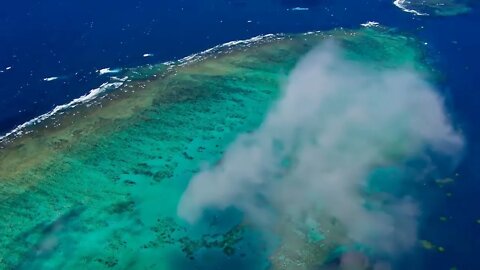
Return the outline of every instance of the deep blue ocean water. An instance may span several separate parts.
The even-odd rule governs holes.
[[[463,160],[458,170],[459,179],[452,189],[453,196],[427,214],[427,219],[421,230],[421,237],[441,244],[446,249],[445,253],[417,250],[424,253],[421,264],[423,269],[449,269],[454,266],[460,269],[480,269],[480,225],[476,222],[480,217],[480,178],[477,168],[480,162],[480,6],[475,7],[471,13],[452,17],[421,17],[406,13],[394,6],[390,0],[346,0],[342,1],[326,0],[212,0],[196,1],[192,0],[136,1],[72,1],[45,0],[41,1],[11,1],[0,8],[0,71],[0,133],[5,133],[18,125],[88,92],[107,80],[108,76],[100,76],[95,70],[108,67],[113,68],[129,67],[177,59],[227,41],[243,39],[262,34],[285,32],[302,32],[340,27],[352,28],[370,20],[416,35],[425,42],[435,64],[444,77],[439,88],[443,91],[456,121],[464,131],[468,146]],[[439,215],[454,217],[446,225],[438,226]],[[295,7],[306,7],[310,10],[300,11],[289,10]],[[53,76],[61,78],[51,81],[42,80]],[[143,57],[147,53],[153,57]]]

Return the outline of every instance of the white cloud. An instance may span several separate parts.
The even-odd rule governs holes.
[[[404,161],[415,157],[426,158],[427,152],[454,158],[458,155],[463,146],[463,139],[452,127],[445,110],[442,98],[423,78],[410,69],[401,69],[380,71],[347,61],[341,57],[341,52],[335,44],[328,43],[314,50],[301,61],[292,73],[284,89],[283,95],[258,129],[252,133],[241,135],[227,150],[220,164],[214,167],[205,169],[193,177],[179,204],[178,215],[193,223],[200,218],[205,209],[222,209],[233,207],[243,211],[251,222],[263,228],[274,228],[275,222],[288,218],[296,224],[308,219],[320,220],[319,216],[333,218],[339,222],[349,240],[366,245],[379,252],[390,254],[403,251],[413,246],[416,240],[417,218],[419,211],[413,198],[383,194],[382,204],[365,194],[371,174],[376,168],[393,167],[405,170]]]

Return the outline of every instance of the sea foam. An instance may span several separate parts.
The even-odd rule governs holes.
[[[378,22],[372,21],[368,21],[368,22],[361,24],[361,26],[366,27],[376,27],[380,25]]]
[[[310,8],[302,7],[294,7],[296,8],[286,9],[289,11],[308,11],[309,9]]]
[[[405,12],[411,13],[418,16],[427,16],[430,14],[420,12],[412,9],[408,9],[405,4],[406,0],[396,0],[393,2],[395,6],[396,6]]]
[[[59,77],[53,76],[51,77],[47,77],[43,79],[43,81],[47,81],[48,82],[53,81],[59,79]]]
[[[99,73],[99,75],[109,74],[114,73],[118,73],[122,70],[120,69],[104,68],[97,70],[97,73]]]
[[[105,91],[115,89],[120,87],[127,81],[128,77],[120,78],[114,76],[110,79],[114,82],[108,82],[104,83],[98,87],[91,90],[86,94],[75,99],[65,104],[56,106],[55,108],[48,112],[17,126],[12,130],[0,137],[0,142],[5,142],[18,136],[28,133],[29,132],[25,132],[25,128],[35,125],[57,114],[85,103],[92,101]],[[204,59],[208,55],[214,52],[227,49],[236,46],[249,46],[265,39],[280,39],[285,36],[282,34],[268,34],[264,35],[260,35],[249,39],[231,41],[211,48],[204,51],[187,56],[177,61],[172,61],[161,63],[172,68],[176,65],[181,66]],[[123,70],[119,68],[114,69],[110,68],[103,68],[96,71],[99,75],[120,73]],[[44,81],[51,81],[57,79],[57,77],[51,77],[47,78],[44,78]],[[8,70],[12,68],[11,65],[4,70]]]
[[[73,108],[79,105],[84,104],[94,99],[107,90],[115,89],[121,86],[126,81],[125,77],[123,81],[111,82],[104,83],[97,88],[92,89],[88,93],[73,100],[68,103],[61,105],[56,106],[53,110],[34,118],[16,127],[12,130],[4,135],[0,137],[0,142],[3,142],[20,135],[25,134],[24,129],[28,127],[39,123],[58,113],[64,112],[65,110]]]

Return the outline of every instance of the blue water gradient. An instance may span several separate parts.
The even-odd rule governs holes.
[[[480,96],[479,92],[480,56],[480,35],[480,9],[477,5],[470,14],[451,17],[414,16],[395,7],[390,1],[380,0],[363,1],[305,0],[226,0],[112,1],[75,0],[71,1],[46,0],[42,1],[10,1],[3,3],[0,9],[0,71],[0,133],[5,133],[18,125],[88,92],[108,79],[108,75],[99,75],[96,70],[109,67],[114,68],[130,67],[180,58],[228,41],[248,38],[260,34],[284,32],[302,32],[340,27],[356,27],[367,21],[373,21],[414,34],[424,41],[433,60],[442,75],[440,89],[444,94],[456,122],[464,132],[468,145],[465,157],[458,170],[458,179],[450,189],[453,195],[446,199],[443,194],[438,194],[437,206],[430,206],[421,231],[421,237],[442,245],[446,249],[444,254],[421,249],[415,251],[411,260],[403,263],[406,270],[412,265],[421,265],[423,269],[448,269],[454,266],[460,269],[480,269],[478,254],[480,247],[480,226],[477,222],[480,217],[480,178],[477,170],[480,163]],[[448,223],[439,223],[438,216],[452,216]],[[309,9],[299,11],[291,10],[297,6]],[[43,81],[49,77],[60,77],[51,81]],[[144,54],[154,54],[145,58]]]

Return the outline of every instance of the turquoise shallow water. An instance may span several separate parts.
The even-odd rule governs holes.
[[[3,217],[0,221],[0,268],[35,269],[99,269],[104,268],[131,269],[224,269],[228,266],[238,269],[293,269],[294,256],[301,256],[305,269],[328,262],[341,245],[341,235],[333,235],[328,239],[314,230],[307,232],[311,240],[301,255],[296,255],[287,247],[278,248],[234,209],[206,214],[199,223],[192,225],[177,217],[177,204],[191,177],[205,165],[221,162],[223,152],[238,134],[252,131],[261,124],[267,111],[279,96],[282,85],[299,59],[324,39],[333,38],[339,41],[349,59],[382,69],[407,65],[428,76],[434,73],[425,64],[420,43],[414,39],[382,28],[366,29],[351,31],[343,30],[290,36],[286,35],[270,36],[246,43],[221,47],[196,57],[193,61],[139,68],[126,72],[131,80],[99,101],[77,107],[28,130],[29,134],[4,142],[0,151],[0,212]]]

